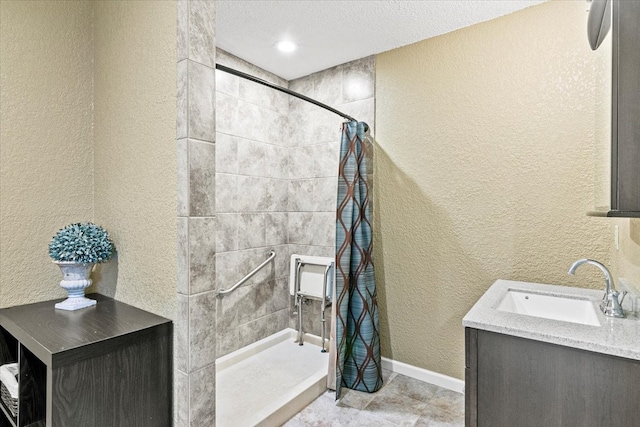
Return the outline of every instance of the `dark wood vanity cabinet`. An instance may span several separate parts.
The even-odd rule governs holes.
[[[171,321],[104,296],[93,294],[88,296],[98,301],[96,306],[71,312],[55,309],[53,301],[0,309],[0,364],[19,362],[19,389],[18,414],[14,418],[4,402],[0,402],[0,427],[103,427],[158,427],[171,426],[172,416],[172,325]]]
[[[612,34],[613,38],[612,101],[612,143],[611,176],[611,209],[607,215],[613,217],[640,217],[640,73],[640,1],[613,0],[613,13]]]
[[[466,327],[466,386],[465,390],[466,410],[466,427],[631,427],[640,425],[638,406],[640,399],[640,361],[613,356]]]

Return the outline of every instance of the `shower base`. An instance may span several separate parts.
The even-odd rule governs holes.
[[[329,353],[320,353],[321,338],[305,333],[305,344],[301,346],[294,342],[296,334],[295,330],[288,328],[216,360],[216,426],[221,427],[278,426],[293,416],[325,391],[328,367]]]

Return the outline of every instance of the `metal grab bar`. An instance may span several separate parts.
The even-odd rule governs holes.
[[[217,294],[218,297],[222,296],[229,293],[233,291],[244,283],[252,277],[259,271],[263,268],[272,260],[277,256],[274,250],[270,250],[268,258],[257,267],[240,280],[230,288],[225,290],[219,290]]]

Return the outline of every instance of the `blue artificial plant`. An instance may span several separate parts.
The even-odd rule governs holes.
[[[90,222],[86,223],[77,223],[71,224],[58,231],[49,244],[49,254],[52,259],[59,262],[74,262],[86,264],[106,262],[112,255],[114,251],[114,246],[107,232],[101,227]]]

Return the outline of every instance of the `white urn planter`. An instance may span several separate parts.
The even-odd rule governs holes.
[[[72,311],[96,305],[96,301],[85,297],[85,289],[91,285],[92,281],[90,277],[91,272],[95,264],[91,263],[87,264],[67,261],[54,261],[55,264],[59,266],[63,275],[63,279],[59,284],[68,292],[68,298],[61,302],[55,304],[56,309]]]

